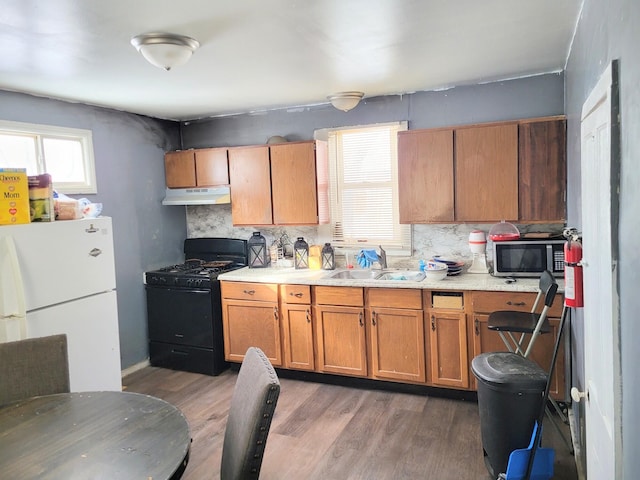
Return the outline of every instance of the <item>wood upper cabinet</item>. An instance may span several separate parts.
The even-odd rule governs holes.
[[[222,300],[223,332],[225,355],[226,360],[234,362],[242,362],[247,349],[252,346],[257,346],[262,350],[274,366],[282,366],[282,352],[280,340],[280,321],[278,305],[278,289],[276,284],[270,284],[220,281]]]
[[[367,376],[368,371],[367,366],[365,323],[363,289],[358,287],[334,287],[319,286],[313,287],[315,301],[313,318],[315,322],[315,333],[317,360],[316,370],[323,372],[357,376]]]
[[[308,141],[249,147],[236,147],[229,149],[229,171],[231,191],[232,219],[234,225],[317,225],[321,220],[326,223],[328,216],[327,186],[326,177],[326,149],[316,148],[316,141]]]
[[[535,299],[536,293],[508,292],[473,292],[473,318],[469,329],[471,338],[470,349],[472,353],[470,360],[481,353],[499,351],[508,351],[498,332],[487,329],[489,313],[500,310],[530,311]],[[549,320],[552,332],[541,335],[537,338],[529,358],[540,365],[545,371],[549,371],[556,339],[558,332],[562,307],[562,295],[558,294],[549,313]],[[555,400],[566,401],[565,382],[564,342],[561,342],[550,388],[550,394]],[[472,375],[471,389],[477,389],[477,379]]]
[[[425,304],[429,306],[425,311],[425,327],[428,331],[428,343],[430,363],[430,383],[439,386],[462,388],[469,388],[469,368],[466,314],[464,310],[464,297],[461,293],[452,299],[459,299],[459,306],[446,297],[448,308],[439,308],[432,295],[441,295],[437,292],[425,291]]]
[[[229,170],[231,197],[231,208],[233,225],[269,225],[273,224],[271,193],[271,177],[269,153],[269,146],[240,147],[229,148]]]
[[[400,223],[427,223],[454,222],[454,156],[453,129],[435,129],[433,130],[422,130],[404,131],[398,133],[398,171]]]
[[[281,313],[282,320],[281,324],[282,332],[284,365],[286,368],[313,371],[315,367],[314,356],[313,326],[312,319],[310,285],[280,285]]]
[[[518,127],[517,123],[459,128],[455,130],[455,216],[457,221],[495,221],[506,220],[517,221],[518,217]]]
[[[548,119],[523,122],[519,123],[519,216],[521,222],[564,222],[566,218],[566,119],[557,117]]]
[[[273,223],[277,225],[287,225],[318,224],[318,203],[315,147],[314,142],[298,142],[270,145],[271,165],[271,182],[273,206]]]
[[[406,381],[421,383],[426,382],[424,330],[421,290],[402,289],[370,288],[367,291],[367,319],[370,329],[369,341],[371,361],[371,374],[373,378]]]
[[[229,178],[227,152],[227,148],[207,148],[200,149],[170,152],[165,153],[165,167],[166,187],[171,188],[184,188],[229,185]]]

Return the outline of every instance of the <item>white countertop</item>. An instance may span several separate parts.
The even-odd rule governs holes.
[[[537,292],[539,280],[534,278],[518,278],[514,283],[507,283],[504,278],[494,277],[488,274],[480,274],[462,273],[456,276],[449,276],[442,280],[425,279],[421,281],[394,280],[352,279],[334,279],[329,276],[346,269],[337,269],[332,271],[288,268],[252,268],[247,267],[218,275],[218,280],[267,283],[313,285],[372,287],[402,288],[445,290],[473,290],[523,292]],[[558,279],[558,292],[564,292],[564,279]]]

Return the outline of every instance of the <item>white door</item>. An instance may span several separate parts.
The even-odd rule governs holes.
[[[583,106],[581,132],[582,218],[584,281],[584,348],[585,388],[587,395],[585,402],[587,478],[595,480],[620,478],[617,457],[620,453],[620,427],[617,423],[615,405],[619,405],[619,380],[620,374],[618,346],[618,305],[616,272],[617,266],[612,257],[612,214],[611,161],[612,100],[611,95],[614,69],[609,66]]]

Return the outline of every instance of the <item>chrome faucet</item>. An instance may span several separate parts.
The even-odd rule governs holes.
[[[379,246],[380,253],[379,251],[378,256],[378,262],[380,265],[381,269],[387,269],[387,262],[386,253],[382,246]]]

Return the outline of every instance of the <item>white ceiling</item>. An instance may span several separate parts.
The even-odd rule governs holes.
[[[0,9],[0,89],[103,106],[165,119],[184,120],[220,115],[326,103],[327,94],[348,90],[363,91],[366,97],[443,89],[460,85],[481,83],[563,70],[583,0],[181,0],[3,0]],[[168,72],[148,64],[129,42],[134,35],[157,31],[184,34],[197,39],[201,45],[188,63]]]

